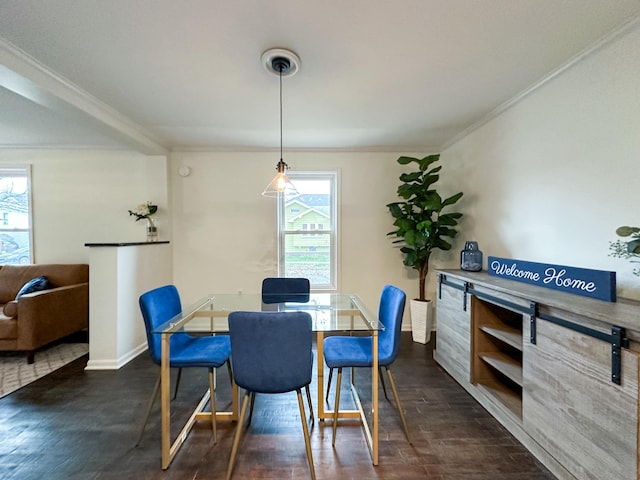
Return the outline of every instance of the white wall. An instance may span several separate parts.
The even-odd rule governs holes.
[[[171,231],[168,210],[167,161],[165,157],[144,155],[123,151],[49,150],[0,150],[0,166],[32,164],[33,218],[35,263],[89,263],[89,252],[84,243],[146,241],[144,222],[135,222],[127,211],[148,200],[159,204],[158,225],[161,240],[167,240]]]
[[[622,225],[640,226],[639,202],[640,170],[640,27],[630,32],[580,61],[486,124],[443,152],[444,174],[458,182],[458,188],[465,192],[463,207],[466,215],[462,225],[465,238],[478,240],[484,254],[587,268],[617,271],[618,295],[640,299],[640,278],[633,276],[631,262],[609,257],[609,242],[617,239],[615,229]]]
[[[172,204],[174,219],[174,277],[177,285],[189,295],[188,302],[210,293],[260,292],[262,278],[276,274],[276,201],[261,196],[261,192],[273,177],[278,153],[236,153],[175,153],[171,154]],[[400,154],[376,153],[341,153],[285,152],[285,161],[294,169],[310,171],[338,170],[340,232],[339,259],[339,286],[341,291],[358,293],[372,310],[377,310],[380,291],[385,284],[392,283],[405,290],[410,299],[417,295],[418,280],[415,274],[403,266],[400,253],[385,234],[393,229],[391,217],[385,205],[395,200],[399,174],[405,169],[395,161]],[[191,174],[186,177],[178,176],[178,168],[183,165],[191,167]],[[409,315],[405,315],[405,327],[409,326]]]

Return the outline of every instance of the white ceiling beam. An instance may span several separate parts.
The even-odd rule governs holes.
[[[50,69],[0,36],[0,86],[30,101],[83,123],[89,122],[100,133],[140,153],[151,155],[166,155],[169,149],[150,133],[115,110]]]

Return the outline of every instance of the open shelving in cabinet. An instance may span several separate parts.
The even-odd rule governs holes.
[[[472,383],[496,400],[521,420],[522,416],[522,332],[523,314],[478,298],[474,296],[472,300],[472,322],[473,330],[472,353]]]

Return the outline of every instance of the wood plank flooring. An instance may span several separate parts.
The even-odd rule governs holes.
[[[106,480],[184,479],[199,480],[224,478],[236,424],[219,423],[217,444],[213,445],[210,427],[203,421],[196,426],[167,471],[160,468],[160,433],[159,402],[155,406],[140,446],[134,447],[140,425],[158,370],[145,353],[118,371],[84,371],[87,356],[0,400],[0,478],[7,480],[53,479]],[[331,424],[317,421],[310,429],[317,480],[403,479],[452,480],[545,480],[555,478],[433,361],[432,354],[434,339],[426,346],[412,342],[410,333],[403,333],[401,352],[392,368],[415,445],[409,445],[393,402],[385,400],[381,389],[380,418],[380,465],[372,466],[362,429],[356,422],[346,421],[339,425],[335,450],[331,444]],[[258,396],[251,426],[243,434],[233,479],[307,479],[309,475],[295,392],[281,395]],[[172,404],[174,422],[179,424],[207,387],[206,370],[192,369],[184,372],[177,399]],[[219,371],[217,402],[221,411],[228,404],[230,388],[226,368]],[[357,383],[367,392],[367,373],[363,371],[356,373]],[[347,402],[351,395],[345,389],[341,397]],[[313,402],[316,402],[316,386],[312,385]]]

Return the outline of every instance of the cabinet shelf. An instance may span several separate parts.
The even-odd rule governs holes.
[[[495,384],[491,385],[480,385],[477,387],[487,395],[499,401],[501,405],[502,405],[518,419],[522,420],[522,403],[521,396],[515,392],[499,384]]]
[[[506,354],[498,352],[491,352],[489,353],[480,353],[479,358],[521,387],[522,385],[522,367],[521,363]]]
[[[522,314],[473,296],[472,301],[472,327],[473,331],[472,356],[472,383],[483,389],[486,395],[505,407],[507,411],[514,413],[517,418],[522,418],[522,387],[523,383],[522,362],[522,355],[523,351],[522,340],[523,319]]]
[[[522,352],[522,331],[507,325],[494,325],[490,326],[484,325],[479,328],[489,335],[498,339],[506,343],[516,349]]]

